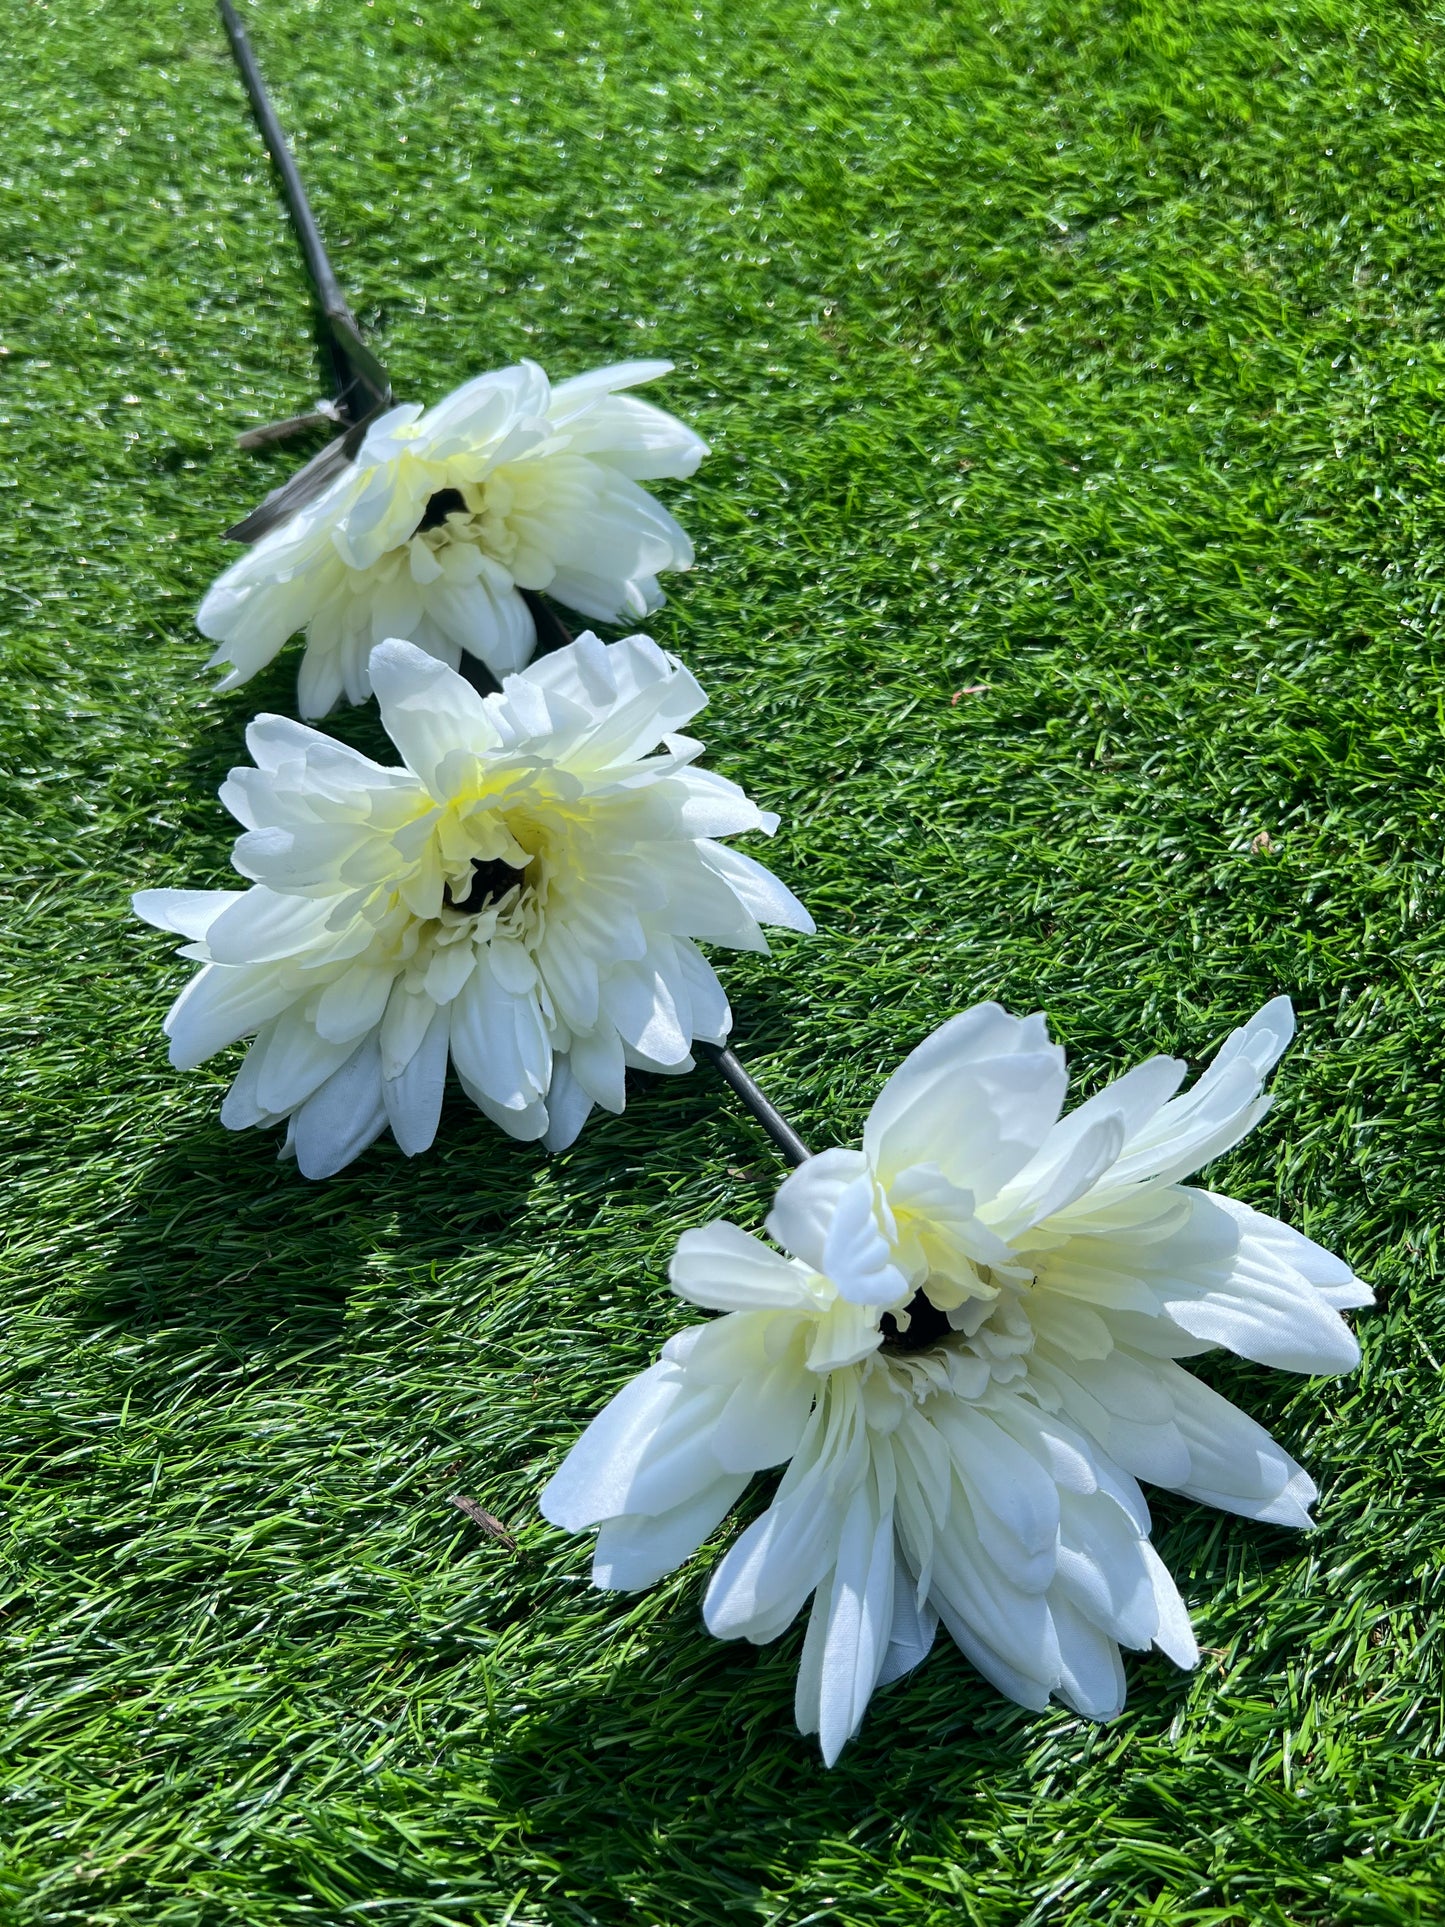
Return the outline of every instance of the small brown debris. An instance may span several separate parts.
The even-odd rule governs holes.
[[[1249,847],[1252,854],[1265,854],[1270,853],[1276,848],[1267,830],[1261,830],[1252,838]]]
[[[448,1501],[479,1526],[490,1537],[502,1544],[510,1551],[516,1551],[516,1540],[497,1517],[473,1499],[460,1494],[449,1494]]]
[[[984,684],[966,685],[959,690],[954,692],[950,699],[951,706],[956,706],[962,697],[986,693],[991,686]]]

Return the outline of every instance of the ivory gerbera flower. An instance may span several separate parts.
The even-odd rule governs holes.
[[[712,839],[778,823],[729,781],[693,766],[702,745],[676,733],[706,702],[693,677],[644,635],[605,646],[590,633],[505,681],[501,693],[482,698],[458,675],[408,643],[390,639],[372,652],[370,668],[384,723],[406,766],[385,768],[315,731],[277,716],[259,717],[246,737],[258,767],[235,769],[220,794],[244,827],[232,860],[252,886],[244,891],[145,890],[135,900],[141,917],[191,939],[182,953],[204,964],[166,1018],[173,1064],[186,1069],[253,1032],[256,1038],[221,1111],[232,1129],[290,1120],[287,1141],[306,1176],[329,1176],[389,1127],[408,1155],[427,1149],[435,1136],[449,1058],[470,1098],[512,1137],[570,1144],[594,1104],[622,1111],[625,1067],[684,1072],[694,1038],[721,1042],[731,1025],[727,1000],[697,941],[766,952],[761,921],[810,932],[808,913],[768,870]]]
[[[500,677],[525,665],[536,643],[533,619],[521,590],[543,591],[595,621],[641,616],[660,605],[659,573],[690,568],[694,554],[685,532],[638,482],[693,474],[707,446],[672,415],[623,392],[671,371],[668,361],[638,361],[607,367],[555,386],[531,361],[475,377],[426,412],[414,404],[396,406],[369,427],[354,459],[321,494],[257,543],[212,586],[196,618],[203,634],[219,643],[211,663],[232,665],[220,688],[239,686],[273,658],[292,633],[308,632],[297,692],[302,716],[320,717],[342,696],[359,703],[370,694],[367,664],[375,643],[400,635],[454,668],[468,651]]]
[[[1198,1658],[1187,1610],[1151,1543],[1140,1478],[1254,1519],[1304,1527],[1316,1491],[1305,1472],[1257,1425],[1174,1361],[1218,1346],[1286,1371],[1339,1373],[1355,1365],[1359,1350],[1338,1309],[1372,1302],[1347,1265],[1273,1218],[1177,1181],[1240,1139],[1269,1105],[1260,1086],[1293,1032],[1290,1005],[1281,997],[1234,1034],[1187,1096],[1175,1097],[1185,1066],[1156,1056],[1061,1120],[1065,1067],[1039,1016],[1020,1021],[987,1003],[947,1023],[908,1058],[874,1104],[861,1150],[816,1155],[783,1183],[767,1228],[787,1258],[725,1221],[683,1235],[671,1271],[674,1291],[725,1316],[684,1331],[594,1421],[541,1496],[544,1515],[569,1530],[600,1524],[593,1578],[601,1587],[642,1588],[679,1564],[708,1537],[756,1471],[787,1467],[769,1508],[728,1551],[705,1594],[705,1623],[718,1636],[773,1640],[813,1596],[797,1686],[796,1717],[831,1762],[859,1725],[873,1690],[925,1656],[940,1619],[971,1662],[1009,1698],[1041,1710],[1052,1694],[1092,1719],[1115,1716],[1126,1696],[1119,1647],[1157,1647],[1185,1668]]]

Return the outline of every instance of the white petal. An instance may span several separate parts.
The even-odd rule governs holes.
[[[459,675],[408,642],[394,639],[381,642],[369,655],[369,672],[385,728],[410,769],[436,793],[439,766],[456,749],[477,755],[496,746],[498,738],[482,697]]]
[[[762,828],[769,832],[776,827],[777,818],[762,812],[740,787],[713,771],[699,768],[685,768],[668,779],[668,796],[676,799],[678,828],[689,837],[710,839]]]
[[[817,1377],[802,1365],[796,1347],[775,1362],[760,1364],[733,1389],[710,1435],[709,1448],[720,1466],[730,1473],[747,1474],[787,1462],[796,1452],[812,1410],[818,1385]]]
[[[1074,1138],[1090,1128],[1099,1115],[1116,1114],[1123,1120],[1126,1143],[1144,1129],[1176,1092],[1188,1071],[1184,1061],[1160,1055],[1145,1060],[1109,1083],[1057,1125],[1044,1146],[1044,1156],[1050,1156],[1061,1137]]]
[[[893,1620],[890,1629],[887,1649],[876,1683],[879,1687],[889,1684],[911,1671],[927,1657],[936,1636],[938,1615],[929,1604],[919,1602],[912,1576],[899,1557],[895,1572]]]
[[[572,1076],[589,1098],[613,1114],[620,1114],[625,1107],[625,1064],[622,1042],[617,1032],[609,1026],[573,1036],[568,1056]]]
[[[610,364],[554,384],[551,388],[546,412],[554,424],[570,421],[582,410],[591,408],[596,402],[620,390],[642,385],[673,372],[674,364],[668,360],[639,358]]]
[[[365,790],[377,777],[386,778],[394,774],[361,753],[320,732],[281,715],[262,712],[246,727],[246,745],[258,770],[273,774],[287,767],[304,768],[309,779],[336,795]]]
[[[535,626],[528,604],[510,583],[496,584],[487,572],[464,582],[445,577],[425,592],[426,611],[459,646],[483,661],[499,680],[517,671],[527,662],[535,645]]]
[[[942,1620],[958,1648],[982,1676],[1008,1699],[1031,1710],[1043,1711],[1048,1705],[1057,1671],[1057,1659],[1049,1664],[1047,1676],[1020,1667],[1003,1658],[976,1630],[973,1624],[956,1606],[948,1594],[936,1591],[932,1599]],[[1050,1638],[1053,1638],[1052,1618],[1047,1621]]]
[[[294,1113],[292,1141],[299,1166],[304,1176],[318,1180],[339,1171],[380,1135],[387,1122],[382,1092],[379,1044],[374,1034],[363,1041],[349,1060]]]
[[[356,464],[359,487],[331,537],[342,560],[353,570],[371,570],[387,553],[404,545],[423,516],[431,481],[415,464],[386,460],[367,469],[367,451],[363,447]]]
[[[504,990],[483,953],[462,992],[450,1006],[451,1054],[461,1073],[501,1109],[520,1111],[547,1093],[551,1071],[551,1053],[543,1021],[534,995],[516,996]]]
[[[533,362],[526,360],[514,366],[485,371],[464,383],[426,411],[419,424],[419,444],[433,454],[450,444],[459,449],[486,449],[521,417],[545,413],[553,393],[542,370]]]
[[[211,954],[218,963],[243,964],[273,961],[292,955],[324,939],[329,906],[324,900],[279,893],[259,884],[233,898],[212,923],[206,934]]]
[[[995,1004],[983,1004],[949,1021],[909,1055],[885,1085],[867,1120],[863,1146],[884,1184],[913,1164],[937,1164],[949,1179],[972,1191],[977,1205],[986,1205],[1037,1151],[1057,1118],[1065,1087],[1063,1052],[1049,1045],[1041,1019],[1015,1020]]]
[[[1259,1425],[1178,1366],[1160,1365],[1166,1374],[1177,1423],[1191,1451],[1191,1475],[1172,1487],[1204,1503],[1270,1523],[1308,1528],[1313,1524],[1307,1509],[1318,1494],[1307,1474]]]
[[[357,1040],[353,1037],[340,1042],[322,1036],[305,1016],[301,1007],[294,1005],[261,1032],[253,1053],[259,1058],[256,1070],[256,1094],[259,1103],[271,1114],[287,1114],[303,1102],[352,1056]]]
[[[1075,1120],[1071,1118],[1051,1132],[1041,1150],[983,1211],[984,1220],[1001,1238],[1016,1238],[1084,1195],[1117,1160],[1125,1137],[1125,1120],[1122,1114],[1104,1111],[1095,1115],[1083,1131],[1070,1133],[1069,1141],[1061,1141],[1060,1133]]]
[[[138,916],[155,927],[181,935],[193,941],[204,940],[211,925],[231,906],[240,901],[245,893],[228,891],[196,891],[173,889],[141,890],[133,894],[132,905]]]
[[[403,975],[395,980],[380,1031],[383,1079],[391,1081],[400,1077],[427,1035],[438,1008],[425,991],[412,991]]]
[[[822,1375],[861,1361],[879,1348],[881,1337],[877,1307],[854,1305],[840,1298],[825,1316],[816,1321],[806,1363],[811,1372]]]
[[[1157,1626],[1154,1636],[1154,1644],[1179,1666],[1187,1671],[1198,1664],[1199,1652],[1186,1607],[1172,1579],[1152,1544],[1146,1539],[1140,1542],[1139,1551],[1153,1582],[1157,1614]]]
[[[869,1173],[845,1187],[839,1196],[825,1237],[822,1270],[845,1300],[858,1305],[873,1306],[900,1303],[912,1295],[912,1285],[892,1260],[891,1247],[875,1215],[873,1178]]]
[[[482,1089],[471,1083],[458,1067],[457,1074],[465,1094],[488,1118],[508,1135],[519,1142],[537,1142],[549,1133],[547,1106],[539,1099],[521,1110],[504,1108],[494,1103]]]
[[[1209,1067],[1183,1102],[1187,1104],[1197,1103],[1207,1095],[1237,1061],[1247,1062],[1261,1082],[1284,1053],[1294,1035],[1295,1021],[1290,999],[1282,994],[1272,1000],[1229,1036]]]
[[[303,718],[314,719],[324,717],[335,707],[345,688],[344,668],[338,648],[325,649],[308,641],[298,672],[297,707]]]
[[[663,970],[650,958],[638,964],[623,963],[612,970],[601,985],[601,1005],[608,1019],[635,1050],[660,1066],[679,1064],[690,1054],[691,1041],[680,1021],[677,998]]]
[[[704,1619],[709,1631],[718,1638],[747,1637],[755,1643],[765,1643],[788,1626],[831,1567],[839,1524],[825,1503],[812,1503],[800,1518],[798,1506],[780,1508],[776,1503],[734,1543],[714,1573],[704,1598]]]
[[[725,1475],[667,1512],[651,1515],[630,1514],[604,1520],[599,1531],[592,1573],[593,1583],[603,1589],[637,1591],[654,1583],[688,1559],[722,1520],[740,1495],[751,1474]]]
[[[391,1130],[398,1147],[410,1157],[428,1149],[434,1141],[441,1114],[448,1059],[449,1018],[445,1010],[436,1009],[421,1043],[398,1076],[382,1079],[382,1093]]]
[[[233,966],[207,965],[195,976],[168,1012],[163,1028],[170,1039],[170,1062],[178,1069],[194,1068],[215,1052],[255,1030],[285,1010],[296,996],[295,988],[266,966]]]
[[[232,865],[242,874],[283,894],[315,893],[321,895],[337,893],[339,886],[378,882],[396,867],[394,853],[369,834],[366,826],[355,821],[306,824],[292,828],[268,827],[245,833],[234,843]]]
[[[815,1270],[824,1272],[828,1233],[843,1194],[852,1184],[867,1177],[867,1165],[862,1153],[833,1147],[810,1158],[786,1177],[778,1190],[765,1226],[770,1237]]]
[[[548,993],[563,1023],[574,1033],[589,1031],[597,1024],[600,1010],[600,983],[596,964],[583,953],[566,925],[552,919],[547,927],[543,944],[535,959]]]
[[[991,1557],[1014,1583],[1037,1590],[1047,1584],[1052,1572],[1060,1519],[1058,1489],[1039,1460],[998,1424],[993,1414],[962,1402],[938,1402],[941,1409],[934,1423],[951,1448],[956,1472],[969,1494],[975,1528]]]
[[[800,901],[765,867],[743,853],[719,844],[705,843],[700,848],[705,863],[727,883],[738,899],[758,922],[809,934],[815,933],[815,922]]]
[[[1374,1291],[1352,1273],[1348,1263],[1282,1222],[1218,1194],[1206,1193],[1207,1197],[1234,1218],[1258,1258],[1282,1265],[1307,1281],[1334,1311],[1373,1305]]]
[[[1295,1020],[1287,997],[1275,999],[1229,1037],[1206,1072],[1187,1093],[1170,1101],[1129,1140],[1110,1183],[1173,1182],[1190,1174],[1240,1140],[1264,1114],[1270,1100],[1261,1098],[1262,1083],[1292,1037]]]
[[[436,947],[422,982],[425,993],[438,1006],[449,1005],[456,999],[473,975],[478,966],[477,953],[471,944],[464,941]]]
[[[388,963],[376,966],[358,960],[328,983],[316,1000],[311,1021],[320,1037],[332,1042],[354,1043],[360,1036],[380,1026],[394,982],[393,967]]]
[[[1162,1361],[1148,1360],[1119,1351],[1101,1359],[1065,1359],[1041,1342],[1034,1356],[1032,1376],[1039,1389],[1052,1393],[1070,1419],[1133,1477],[1168,1487],[1188,1478],[1193,1463],[1189,1447],[1175,1420],[1173,1401],[1161,1369]]]
[[[795,1715],[801,1732],[818,1732],[825,1765],[833,1764],[846,1741],[858,1730],[886,1655],[893,1616],[895,1565],[891,1511],[881,1509],[870,1480],[855,1492],[843,1518],[835,1567],[815,1600],[798,1681]]]
[[[1085,1717],[1104,1723],[1117,1717],[1125,1705],[1126,1683],[1117,1643],[1062,1599],[1051,1596],[1051,1611],[1061,1659],[1059,1682],[1055,1690],[1065,1703]]]
[[[800,1309],[812,1304],[804,1271],[728,1221],[715,1221],[703,1227],[685,1231],[679,1240],[668,1271],[672,1288],[681,1298],[714,1310]]]
[[[665,412],[630,397],[615,397],[570,428],[573,448],[584,448],[593,460],[637,481],[664,477],[684,479],[691,475],[707,451],[707,444]]]
[[[1049,1592],[1054,1608],[1061,1596],[1109,1638],[1139,1651],[1150,1647],[1159,1621],[1152,1572],[1146,1568],[1138,1550],[1144,1541],[1134,1522],[1102,1492],[1085,1498],[1066,1494],[1061,1498],[1061,1523],[1055,1582]]]
[[[705,704],[706,697],[690,673],[646,635],[634,635],[607,646],[587,632],[571,644],[538,659],[504,686],[503,707],[519,701],[528,691],[561,696],[595,713],[571,757],[575,766],[595,771],[630,763],[650,754],[664,738],[680,731]]]
[[[566,1149],[576,1140],[593,1107],[592,1100],[572,1075],[568,1056],[560,1055],[554,1058],[552,1079],[547,1094],[547,1124],[543,1141],[545,1149],[554,1154]]]
[[[692,942],[687,937],[675,937],[674,942],[680,976],[687,989],[690,1011],[690,1029],[693,1039],[721,1044],[727,1039],[732,1026],[732,1014],[727,998],[715,973]]]
[[[707,1431],[724,1401],[714,1387],[694,1388],[675,1364],[662,1360],[623,1387],[594,1420],[544,1489],[539,1502],[544,1518],[573,1532],[622,1514],[661,1514],[687,1502],[717,1483],[722,1471],[707,1448]]]
[[[1115,1340],[1111,1323],[1090,1307],[1039,1288],[1030,1296],[1029,1317],[1039,1341],[1067,1360],[1105,1358],[1113,1348]]]
[[[1044,1705],[1058,1678],[1058,1648],[1048,1604],[1040,1586],[1016,1586],[998,1569],[979,1540],[967,1505],[955,1501],[936,1546],[930,1597],[959,1646],[1001,1689],[1024,1704]],[[1025,1698],[1015,1686],[1018,1680],[1035,1682],[1036,1697]],[[980,1654],[994,1656],[1003,1674],[989,1670]]]
[[[258,1038],[249,1051],[222,1104],[220,1116],[226,1129],[239,1130],[274,1124],[281,1121],[281,1114],[269,1110],[258,1099],[258,1088],[262,1038]]]
[[[770,1507],[731,1547],[713,1576],[704,1600],[704,1620],[715,1637],[745,1637],[762,1644],[786,1628],[829,1570],[835,1557],[845,1509],[869,1469],[865,1444],[855,1432],[851,1444],[840,1449],[830,1436],[827,1416],[821,1403]]]
[[[1192,1215],[1184,1229],[1147,1252],[1149,1281],[1166,1315],[1190,1336],[1226,1347],[1239,1355],[1276,1368],[1311,1373],[1338,1373],[1353,1369],[1361,1356],[1354,1335],[1311,1282],[1289,1262],[1290,1238],[1284,1227],[1233,1201],[1200,1192],[1188,1192]]]

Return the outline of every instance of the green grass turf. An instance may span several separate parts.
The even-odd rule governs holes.
[[[706,1557],[640,1599],[590,1593],[586,1546],[541,1525],[535,1495],[582,1423],[689,1315],[663,1289],[675,1235],[718,1212],[757,1227],[779,1168],[709,1074],[647,1082],[558,1161],[504,1141],[460,1101],[421,1162],[383,1145],[315,1188],[216,1116],[234,1061],[171,1073],[158,1024],[186,970],[127,911],[133,885],[225,884],[231,829],[213,795],[253,709],[293,705],[295,650],[245,691],[214,698],[190,615],[227,551],[217,535],[293,458],[238,455],[233,432],[308,403],[319,382],[295,250],[209,5],[5,4],[3,239],[5,943],[4,1599],[0,1919],[90,1927],[318,1927],[334,1922],[951,1927],[1114,1923],[1416,1923],[1445,1918],[1440,1611],[1445,1562],[1445,1339],[1438,1297],[1445,679],[1436,660],[1444,550],[1445,20],[1401,0],[763,0],[748,9],[657,0],[269,1],[251,21],[347,283],[403,394],[431,400],[471,371],[531,353],[559,374],[637,352],[678,359],[664,394],[715,446],[695,483],[665,491],[698,539],[700,564],[653,625],[710,689],[709,759],[785,816],[771,859],[816,911],[821,934],[723,965],[744,1053],[817,1146],[851,1139],[882,1076],[932,1025],[979,996],[1047,1010],[1085,1089],[1156,1047],[1199,1058],[1272,992],[1290,990],[1303,1023],[1272,1118],[1212,1179],[1343,1250],[1381,1291],[1354,1380],[1314,1384],[1211,1360],[1203,1369],[1308,1462],[1324,1490],[1312,1538],[1160,1499],[1156,1527],[1207,1651],[1195,1676],[1132,1657],[1128,1712],[1106,1731],[1002,1703],[949,1647],[875,1701],[863,1733],[830,1774],[791,1726],[797,1631],[762,1652],[710,1641],[697,1612]],[[447,1503],[459,1491],[508,1521],[513,1554]]]

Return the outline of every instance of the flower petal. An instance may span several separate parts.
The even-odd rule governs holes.
[[[334,1175],[378,1137],[388,1121],[382,1091],[379,1045],[374,1035],[364,1040],[350,1057],[293,1115],[290,1141],[303,1176],[318,1179]]]
[[[1290,1247],[1284,1227],[1236,1202],[1196,1191],[1190,1195],[1193,1210],[1189,1227],[1149,1254],[1162,1279],[1154,1287],[1164,1313],[1185,1332],[1277,1369],[1311,1373],[1339,1373],[1353,1369],[1361,1357],[1357,1340],[1339,1315],[1285,1254]]]
[[[166,889],[151,889],[133,893],[132,904],[137,915],[155,927],[181,935],[193,941],[204,941],[212,924],[228,909],[244,896],[245,892]]]
[[[287,1008],[296,995],[294,987],[264,966],[226,966],[207,964],[179,996],[166,1017],[163,1030],[170,1039],[170,1061],[176,1069],[192,1069],[219,1050],[254,1031]]]
[[[624,1386],[589,1426],[540,1495],[540,1509],[547,1520],[572,1532],[623,1514],[662,1514],[686,1503],[717,1483],[723,1472],[707,1448],[707,1434],[724,1401],[715,1387],[690,1385],[680,1367],[664,1359]]]
[[[894,1609],[887,1650],[875,1684],[880,1687],[906,1675],[926,1658],[933,1645],[938,1625],[938,1615],[928,1603],[920,1603],[912,1575],[897,1554],[894,1586]]]
[[[837,1556],[833,1568],[815,1597],[798,1676],[794,1710],[800,1732],[818,1734],[825,1765],[832,1765],[845,1744],[859,1728],[886,1657],[894,1614],[895,1558],[891,1509],[882,1508],[871,1480],[854,1492],[842,1519]]]
[[[835,1147],[813,1156],[783,1179],[765,1226],[772,1239],[819,1273],[825,1270],[827,1243],[832,1222],[844,1193],[859,1180],[867,1182],[868,1165],[862,1153]]]
[[[1189,1175],[1240,1140],[1266,1112],[1270,1100],[1260,1096],[1263,1082],[1293,1036],[1294,1020],[1289,1000],[1279,996],[1228,1037],[1208,1069],[1190,1091],[1164,1105],[1128,1142],[1108,1181],[1109,1186],[1147,1182],[1171,1183]]]
[[[1042,1018],[1014,1019],[995,1004],[982,1004],[945,1024],[913,1052],[889,1080],[871,1110],[864,1132],[864,1152],[885,1185],[911,1165],[936,1163],[950,1180],[971,1191],[978,1206],[986,1205],[1035,1154],[1058,1115],[1065,1088],[1063,1052],[1048,1045]]]
[[[593,1107],[592,1100],[572,1075],[569,1056],[561,1055],[554,1058],[552,1079],[547,1094],[547,1124],[544,1136],[544,1146],[549,1152],[556,1153],[566,1149],[575,1141]]]
[[[1192,1455],[1189,1478],[1172,1482],[1172,1488],[1204,1503],[1270,1523],[1307,1528],[1313,1525],[1308,1509],[1318,1492],[1304,1471],[1259,1425],[1178,1366],[1163,1365],[1177,1423]]]
[[[768,1248],[757,1238],[720,1219],[698,1229],[686,1230],[679,1239],[668,1273],[673,1291],[681,1298],[714,1310],[802,1309],[812,1303],[803,1269]]]
[[[465,679],[410,643],[393,639],[381,642],[369,655],[369,673],[385,728],[410,769],[430,788],[435,785],[439,766],[455,750],[474,756],[496,746],[499,739],[483,700]]]
[[[394,1140],[405,1155],[415,1156],[429,1148],[435,1139],[442,1108],[448,1059],[449,1019],[447,1011],[437,1007],[417,1049],[396,1077],[383,1076],[381,1089]]]
[[[593,1583],[601,1588],[631,1592],[649,1586],[686,1561],[719,1524],[740,1495],[751,1474],[726,1474],[669,1510],[658,1514],[628,1514],[604,1520],[599,1531],[592,1570]]]

